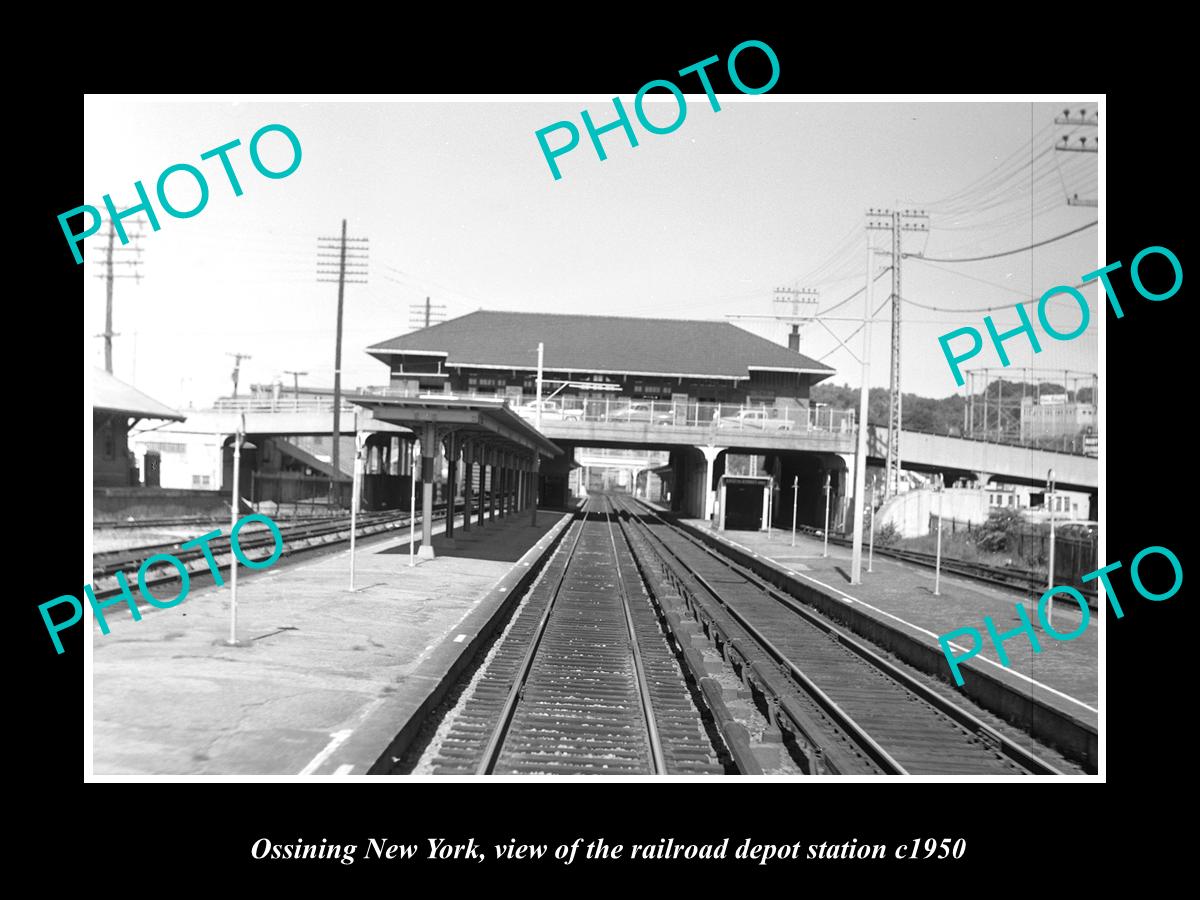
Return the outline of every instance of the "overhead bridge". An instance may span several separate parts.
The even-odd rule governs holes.
[[[1098,490],[1098,460],[1094,457],[1058,452],[1031,447],[1004,444],[903,430],[900,441],[901,460],[904,468],[935,472],[956,471],[974,474],[978,480],[985,483],[991,478],[1009,483],[1044,484],[1049,470],[1053,468],[1057,485],[1063,489]],[[887,457],[888,434],[885,427],[868,429],[868,457],[881,461]]]

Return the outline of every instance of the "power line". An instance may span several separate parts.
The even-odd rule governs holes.
[[[891,302],[890,296],[872,312],[871,321],[873,324],[876,317],[883,308]],[[861,331],[865,325],[861,324],[844,339],[843,343],[850,340]],[[840,345],[817,359],[818,363],[823,361],[841,348]],[[865,291],[865,287],[859,292]],[[884,271],[890,271],[890,268]]]
[[[931,262],[952,263],[961,263],[979,261],[997,258],[1023,252],[1055,242],[1088,229],[1097,225],[1099,221],[1093,221],[1078,228],[1032,244],[1027,246],[992,254],[975,257],[961,258],[932,258],[911,254],[904,254],[904,256]]]
[[[963,313],[974,312],[990,312],[1010,309],[1015,305],[1021,305],[1040,301],[1040,296],[1029,298],[1019,301],[1015,304],[1011,303],[997,306],[958,309],[953,308],[939,307],[912,301],[902,297],[903,302],[916,307],[937,312]],[[1081,282],[1073,286],[1075,290],[1093,286],[1096,282],[1086,283]]]
[[[969,204],[980,197],[985,196],[1023,169],[1032,167],[1036,161],[1044,155],[1045,150],[1024,161],[1019,158],[1036,145],[1048,131],[1052,131],[1055,127],[1053,123],[1047,123],[994,168],[957,191],[939,200],[921,204],[925,209],[936,210],[940,208]]]
[[[929,262],[931,267],[950,274],[985,284],[991,287],[1024,296],[1027,294],[1027,291],[1005,285],[986,279],[975,276],[962,271],[949,268],[935,263]]]
[[[831,306],[823,310],[818,311],[814,316],[818,318],[831,312],[841,307],[863,293],[865,290],[865,284],[847,297]],[[886,274],[891,273],[891,267],[889,266],[880,271],[874,280],[877,281]]]

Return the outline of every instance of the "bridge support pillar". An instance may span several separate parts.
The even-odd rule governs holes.
[[[703,454],[705,462],[705,472],[703,485],[704,517],[711,522],[714,513],[715,497],[715,492],[712,486],[715,462],[720,453],[724,452],[728,448],[708,445],[696,448]]]
[[[980,487],[986,487],[989,481],[994,477],[991,473],[983,472],[974,472],[975,478]]]
[[[832,489],[836,494],[831,498],[830,511],[830,531],[840,530],[844,533],[848,533],[853,529],[852,500],[852,487],[855,483],[855,454],[840,453],[836,455],[843,461],[845,468],[840,486],[835,473],[832,479]]]

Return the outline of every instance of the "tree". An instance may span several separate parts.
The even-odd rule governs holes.
[[[1018,509],[1004,507],[991,512],[986,521],[974,532],[976,546],[982,550],[992,552],[1010,552],[1024,524],[1023,516]]]

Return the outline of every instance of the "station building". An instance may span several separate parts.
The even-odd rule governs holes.
[[[141,422],[150,428],[165,428],[185,422],[184,415],[100,369],[94,369],[91,378],[93,417],[93,511],[96,522],[114,521],[137,517],[206,513],[219,506],[208,491],[175,490],[168,486],[176,475],[173,455],[157,448],[159,444],[173,448],[175,443],[165,437],[141,446],[130,431]]]
[[[366,351],[389,367],[388,395],[413,398],[441,396],[503,400],[528,419],[537,392],[538,344],[543,344],[543,431],[566,453],[541,469],[539,495],[546,506],[562,506],[594,485],[598,461],[586,467],[574,460],[598,448],[665,451],[667,466],[656,460],[626,477],[629,488],[652,493],[678,510],[697,516],[710,516],[730,452],[750,455],[752,468],[770,473],[775,491],[800,479],[800,522],[824,518],[822,485],[832,476],[833,520],[843,522],[852,436],[852,414],[821,412],[817,428],[809,402],[811,386],[835,374],[834,370],[798,352],[724,322],[567,314],[480,311],[369,346]]]
[[[136,458],[129,451],[129,430],[141,420],[156,420],[182,422],[186,417],[101,369],[94,369],[92,379],[93,421],[93,486],[98,487],[126,487],[143,484]],[[160,472],[153,456],[147,461],[145,485],[158,486]]]
[[[538,342],[544,343],[544,378],[552,382],[586,382],[611,386],[593,391],[572,385],[558,393],[563,398],[618,396],[653,401],[807,406],[811,385],[833,375],[834,369],[726,322],[494,311],[479,311],[367,347],[367,352],[389,366],[391,390],[404,396],[436,392],[506,398],[517,405],[535,398]]]

